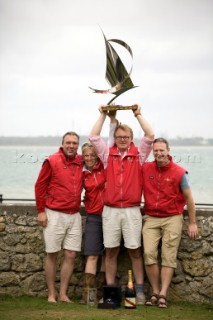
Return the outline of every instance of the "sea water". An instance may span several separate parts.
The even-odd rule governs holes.
[[[0,194],[2,194],[4,199],[34,199],[34,185],[44,160],[46,158],[51,154],[57,151],[59,147],[52,147],[42,146],[40,147],[6,146],[0,148],[0,163],[1,167],[0,172]],[[201,146],[203,147],[172,147],[170,153],[173,157],[174,161],[186,169],[189,174],[190,183],[194,198],[196,203],[200,203],[213,204],[213,147]],[[153,160],[152,154],[151,156],[150,154],[149,161]]]

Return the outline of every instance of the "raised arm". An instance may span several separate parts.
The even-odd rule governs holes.
[[[114,137],[114,133],[116,128],[119,123],[117,119],[116,118],[116,110],[112,110],[114,111],[109,111],[107,114],[110,119],[110,128],[109,133],[108,146],[111,147],[113,146],[115,142]]]
[[[107,114],[110,119],[110,123],[113,124],[118,125],[118,120],[116,119],[116,115],[117,111],[115,110],[109,110]]]
[[[139,152],[140,156],[140,163],[142,164],[146,161],[152,150],[152,146],[154,138],[154,132],[151,126],[145,118],[141,114],[141,106],[137,104],[137,108],[134,112],[134,109],[133,112],[139,123],[144,133],[144,137],[141,140],[138,147]]]
[[[151,140],[155,139],[154,138],[154,132],[151,126],[141,113],[141,107],[140,105],[136,105],[139,107],[134,111],[133,112],[139,123],[143,131],[145,136]]]
[[[107,112],[103,112],[102,107],[102,106],[99,107],[100,115],[98,119],[95,123],[90,133],[90,136],[100,136],[101,131],[105,120],[107,115]]]
[[[101,105],[99,108],[100,114],[98,119],[95,123],[90,133],[89,138],[90,141],[95,148],[98,156],[103,163],[105,168],[107,165],[107,161],[109,153],[109,148],[107,144],[100,136],[101,131],[105,120],[107,115],[107,112],[103,112],[102,107]]]

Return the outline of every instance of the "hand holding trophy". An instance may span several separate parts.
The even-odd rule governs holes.
[[[135,117],[138,117],[136,116],[141,115],[141,106],[138,104],[137,104],[130,106],[123,106],[112,104],[110,105],[100,105],[98,109],[100,113],[104,113],[112,119],[113,117],[115,120],[116,116],[117,110],[127,110],[131,109],[132,110]]]
[[[106,49],[106,72],[105,77],[108,82],[112,87],[109,89],[103,90],[99,89],[95,89],[90,87],[89,88],[93,90],[94,93],[100,93],[105,94],[110,93],[116,96],[110,100],[106,106],[102,106],[102,111],[125,110],[137,110],[138,106],[134,105],[128,106],[116,105],[112,103],[114,99],[126,91],[136,87],[133,83],[130,77],[132,69],[132,66],[128,74],[125,67],[117,53],[113,47],[110,42],[116,43],[124,47],[130,54],[133,59],[133,54],[131,49],[128,44],[121,40],[113,39],[107,40],[102,30],[102,32],[104,37]]]

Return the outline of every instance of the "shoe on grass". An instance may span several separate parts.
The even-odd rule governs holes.
[[[138,293],[136,296],[136,305],[144,305],[146,300],[145,297],[144,293]]]

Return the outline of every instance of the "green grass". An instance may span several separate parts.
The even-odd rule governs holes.
[[[83,320],[87,319],[92,320],[128,320],[179,320],[213,320],[213,305],[205,304],[194,304],[179,302],[170,304],[168,309],[160,309],[156,307],[148,307],[140,306],[133,310],[128,310],[123,307],[114,310],[102,309],[98,309],[95,307],[80,306],[76,300],[74,304],[63,304],[59,303],[55,304],[49,304],[46,298],[30,297],[18,297],[0,296],[0,320],[68,320],[72,319]]]

